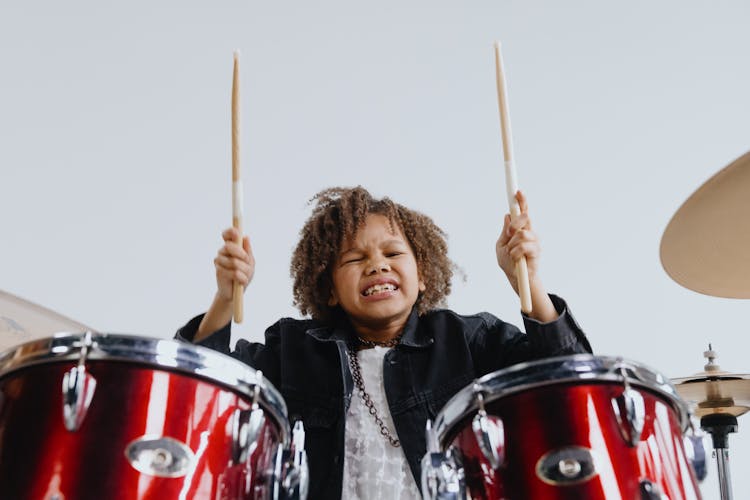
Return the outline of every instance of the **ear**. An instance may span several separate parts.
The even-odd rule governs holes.
[[[333,307],[339,304],[339,300],[336,293],[334,289],[332,287],[330,294],[330,296],[328,300],[328,306]]]
[[[424,281],[420,278],[418,282],[418,288],[420,292],[424,292],[426,290],[426,286]]]

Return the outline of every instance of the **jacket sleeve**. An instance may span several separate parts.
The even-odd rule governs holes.
[[[256,343],[241,339],[237,342],[234,350],[230,350],[231,330],[231,322],[195,344],[204,347],[223,353],[241,361],[257,370],[262,370],[263,374],[273,384],[278,387],[280,372],[279,352],[280,322],[275,323],[265,331],[265,343]],[[175,340],[192,343],[204,314],[195,317],[177,331]]]
[[[549,295],[560,317],[550,323],[542,323],[524,315],[525,334],[513,325],[507,323],[488,313],[479,314],[482,320],[469,339],[475,366],[478,373],[483,375],[518,363],[550,357],[592,352],[590,343],[572,315],[565,301],[558,296]]]

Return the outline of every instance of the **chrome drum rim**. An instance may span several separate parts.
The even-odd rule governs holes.
[[[675,410],[683,433],[690,427],[690,416],[687,404],[679,395],[670,380],[657,371],[641,363],[619,357],[597,356],[586,354],[556,357],[514,365],[483,376],[454,395],[437,414],[433,426],[438,441],[443,448],[449,445],[447,441],[456,425],[467,417],[476,413],[478,408],[476,393],[482,392],[485,405],[514,394],[540,387],[581,382],[585,383],[598,382],[623,384],[623,374],[629,385],[655,392]]]

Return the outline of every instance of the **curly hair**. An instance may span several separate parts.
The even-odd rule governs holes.
[[[290,271],[293,282],[293,302],[302,314],[323,321],[330,321],[335,308],[328,305],[332,290],[332,268],[338,257],[342,243],[350,239],[363,226],[368,215],[377,214],[387,217],[392,224],[396,224],[402,231],[414,253],[418,271],[427,288],[418,298],[416,304],[420,315],[434,308],[444,306],[445,299],[450,292],[454,265],[447,255],[446,233],[436,225],[430,217],[394,202],[388,198],[376,199],[362,186],[352,188],[332,187],[319,192],[308,202],[315,205],[310,216],[300,231],[300,239],[293,253]]]

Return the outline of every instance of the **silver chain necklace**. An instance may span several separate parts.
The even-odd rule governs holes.
[[[374,419],[380,430],[381,435],[385,437],[393,447],[399,447],[400,443],[398,439],[391,434],[386,425],[379,415],[369,394],[366,392],[356,349],[352,346],[348,346],[349,361],[352,377],[357,388],[361,399]],[[392,347],[398,344],[400,338],[396,338],[385,342],[371,341],[359,339],[360,343],[374,347],[375,345],[387,347]]]

